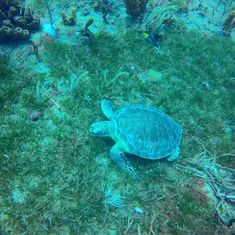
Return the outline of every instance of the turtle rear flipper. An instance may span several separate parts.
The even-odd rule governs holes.
[[[166,159],[169,161],[173,161],[179,158],[180,154],[180,150],[179,147],[178,147],[173,154],[172,154]]]
[[[125,157],[124,152],[122,152],[117,142],[112,148],[110,152],[110,154],[112,161],[116,163],[120,168],[124,170],[130,174],[132,178],[137,179],[139,179],[139,177],[134,170],[127,158]]]

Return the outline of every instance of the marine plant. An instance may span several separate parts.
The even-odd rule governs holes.
[[[128,16],[129,15],[133,18],[137,18],[141,16],[144,12],[146,8],[146,6],[148,2],[148,0],[125,0],[125,3]]]
[[[151,162],[130,159],[135,168],[142,173],[143,179],[137,183],[118,173],[109,160],[106,151],[112,143],[93,139],[89,136],[87,127],[95,120],[102,117],[99,103],[101,98],[110,97],[120,106],[131,103],[144,103],[158,107],[177,118],[186,130],[182,144],[182,159],[190,158],[200,151],[191,136],[197,136],[210,151],[220,154],[234,151],[234,105],[233,98],[235,94],[234,65],[235,45],[231,41],[219,36],[206,36],[197,32],[174,29],[166,32],[165,39],[162,43],[161,52],[157,54],[154,48],[142,38],[142,34],[131,31],[114,36],[106,33],[95,34],[91,41],[75,47],[54,41],[43,43],[45,50],[41,55],[41,60],[49,68],[51,81],[46,88],[51,90],[52,98],[61,105],[70,118],[62,121],[51,110],[51,100],[47,99],[44,106],[36,104],[34,97],[36,81],[28,76],[28,71],[20,71],[14,67],[10,67],[8,61],[0,58],[0,99],[1,103],[0,128],[0,159],[1,167],[0,176],[1,198],[0,202],[1,210],[1,234],[24,234],[95,234],[129,234],[159,234],[232,234],[235,226],[228,228],[219,222],[214,206],[198,200],[200,195],[191,188],[195,185],[190,174],[177,170],[174,164],[170,165],[163,161]],[[141,71],[147,71],[151,68],[162,73],[164,79],[156,83],[142,83],[128,72],[133,64]],[[106,204],[107,213],[105,213],[105,202],[114,202],[109,195],[110,190],[100,190],[105,177],[105,183],[111,178],[115,183],[112,187],[112,193],[125,198],[126,207],[119,209]],[[74,83],[73,97],[58,93],[57,82],[65,81],[68,89]],[[74,74],[79,77],[82,71],[89,71],[89,78],[83,82],[76,83],[76,76],[70,84],[70,76]],[[24,202],[18,205],[11,196],[18,189],[25,194]],[[29,119],[27,114],[33,109],[42,112],[42,117],[36,122]],[[144,209],[143,215],[133,214],[133,209],[137,206]],[[199,84],[205,80],[210,84],[209,90],[203,90]],[[219,160],[227,161],[230,168],[234,162],[234,157]],[[126,72],[121,76],[113,77],[121,71]],[[110,73],[103,76],[105,70]]]

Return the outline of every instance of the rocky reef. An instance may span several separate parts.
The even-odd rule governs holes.
[[[0,3],[0,43],[2,43],[10,41],[15,41],[24,40],[29,38],[31,32],[38,29],[40,25],[40,21],[39,17],[35,16],[31,9],[25,7],[20,5],[20,3],[16,0],[1,0]]]

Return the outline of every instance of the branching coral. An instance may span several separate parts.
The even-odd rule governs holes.
[[[145,27],[145,31],[149,33],[150,35],[154,37],[156,35],[162,34],[164,27],[167,23],[173,19],[174,19],[174,13],[177,9],[176,5],[169,3],[168,3],[163,6],[160,6],[156,7],[148,17],[146,21]]]
[[[137,18],[141,16],[144,13],[148,0],[125,0],[126,7],[128,15],[129,15],[133,18]]]

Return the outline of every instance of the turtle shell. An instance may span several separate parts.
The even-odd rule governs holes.
[[[116,124],[116,134],[128,147],[129,153],[137,155],[143,158],[150,159],[157,159],[165,157],[170,155],[174,153],[179,146],[183,131],[181,126],[177,123],[170,117],[164,113],[157,109],[149,106],[139,105],[132,105],[121,109],[115,112],[113,119]]]

